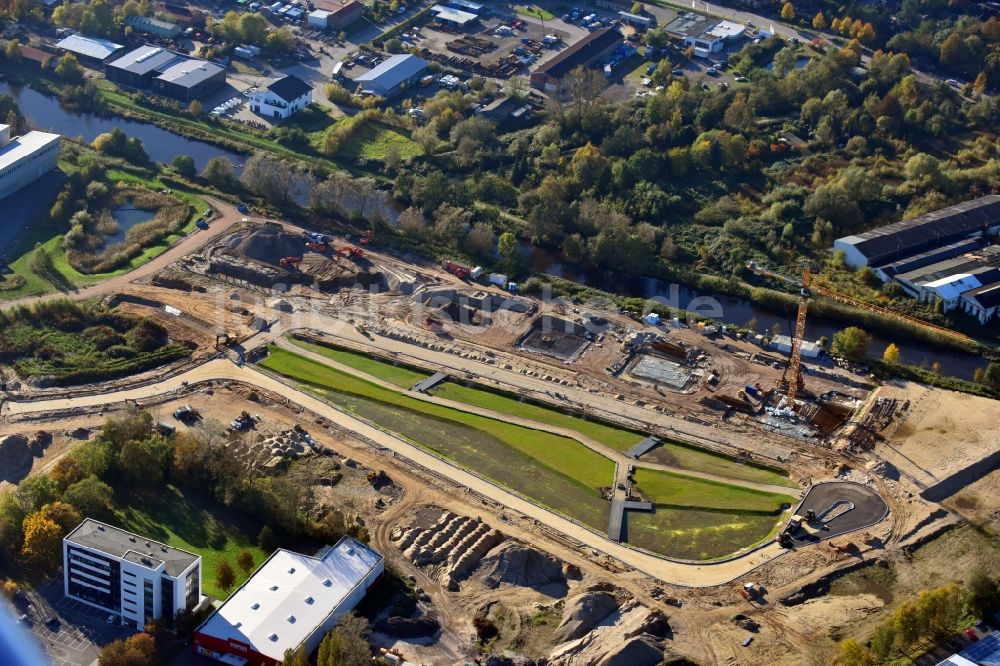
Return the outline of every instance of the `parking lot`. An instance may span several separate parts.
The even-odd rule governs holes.
[[[846,482],[831,482],[817,484],[811,487],[802,502],[798,512],[804,516],[811,510],[824,522],[809,525],[807,529],[801,528],[792,533],[792,542],[796,547],[829,539],[874,525],[882,520],[888,513],[888,506],[881,496],[873,489],[856,483]],[[824,512],[836,517],[823,519]],[[825,524],[826,530],[818,527]]]
[[[61,579],[54,579],[36,589],[25,593],[27,606],[18,605],[18,613],[28,616],[24,626],[30,630],[45,651],[53,666],[89,666],[99,657],[101,646],[131,634],[134,630],[107,623],[107,613],[64,597]]]

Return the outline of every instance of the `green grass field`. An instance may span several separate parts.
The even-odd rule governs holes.
[[[370,376],[388,382],[405,389],[409,388],[419,381],[428,377],[430,373],[418,372],[405,367],[394,366],[389,363],[377,360],[359,353],[346,350],[308,342],[289,336],[288,340],[297,346],[353,368]]]
[[[385,125],[373,123],[366,123],[364,127],[355,132],[345,143],[338,153],[338,157],[354,159],[361,158],[369,160],[384,160],[391,146],[395,146],[398,150],[401,158],[406,159],[414,157],[420,154],[420,148],[418,144],[410,139],[408,135],[399,129]]]
[[[265,553],[253,543],[262,526],[243,514],[201,497],[184,494],[174,486],[169,485],[147,498],[130,495],[116,514],[121,527],[202,556],[202,592],[224,599],[228,594],[215,585],[216,564],[222,559],[228,560],[236,575],[234,590],[247,578],[236,564],[236,556],[244,548],[253,553],[255,564],[259,565],[271,553]]]
[[[764,540],[775,531],[784,505],[795,506],[795,497],[724,484],[663,471],[639,468],[635,474],[636,484],[640,492],[656,505],[654,513],[629,512],[627,519],[628,542],[642,548],[681,559],[706,560],[719,558]]]
[[[635,471],[636,487],[656,505],[687,506],[710,509],[747,512],[777,512],[783,504],[794,505],[797,500],[793,496],[776,494],[750,488],[736,486],[665,471],[640,468]]]
[[[54,291],[88,286],[131,271],[163,253],[175,242],[195,228],[195,222],[209,207],[205,201],[192,192],[173,190],[172,195],[193,207],[187,222],[180,232],[167,236],[159,243],[148,248],[125,265],[112,272],[97,274],[83,274],[72,267],[67,260],[63,248],[63,236],[68,229],[54,226],[48,218],[48,205],[40,214],[40,219],[32,226],[27,235],[11,253],[17,258],[9,263],[12,272],[25,278],[25,283],[18,288],[0,292],[0,301],[40,295]],[[63,279],[63,284],[56,285],[30,269],[31,258],[34,254],[36,242],[47,250],[52,257],[54,266]],[[155,190],[165,189],[165,185],[158,179],[145,179],[130,173],[111,168],[106,174],[110,183],[121,182],[142,185]],[[60,162],[64,170],[71,167]]]
[[[673,558],[689,560],[709,560],[721,558],[766,539],[774,534],[778,526],[779,517],[774,515],[717,511],[688,508],[677,509],[657,507],[654,513],[633,511],[627,514],[628,544]]]
[[[606,529],[609,504],[599,497],[598,489],[612,485],[614,465],[612,461],[588,449],[575,440],[428,403],[314,362],[280,348],[272,347],[268,358],[261,362],[263,366],[304,383],[313,391],[333,402],[463,466],[476,471],[519,493],[600,530]]]
[[[518,401],[515,397],[447,381],[431,390],[432,395],[479,407],[534,420],[546,424],[570,429],[615,449],[625,451],[643,439],[645,435],[531,403]],[[795,488],[796,484],[776,471],[745,464],[729,458],[674,442],[665,441],[644,459],[698,471],[714,473],[736,479],[767,483]],[[312,344],[289,338],[291,342],[345,364],[369,375],[406,388],[431,374],[399,367],[357,352]]]
[[[514,9],[516,13],[542,20],[551,20],[555,18],[555,15],[548,11],[536,5],[515,5]]]

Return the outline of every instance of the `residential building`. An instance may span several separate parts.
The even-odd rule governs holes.
[[[73,34],[57,42],[56,47],[64,51],[73,53],[80,63],[93,67],[102,67],[107,63],[122,54],[125,50],[125,46],[104,39],[88,37],[78,34]]]
[[[36,131],[32,131],[20,137],[10,138],[10,125],[0,125],[0,199],[5,198],[32,183],[45,174],[56,168],[60,149],[61,135]]]
[[[151,85],[154,78],[167,69],[177,63],[183,61],[185,57],[161,47],[146,45],[134,50],[115,60],[108,63],[106,67],[106,78],[118,84],[138,89]]]
[[[615,28],[602,28],[592,32],[539,66],[530,76],[530,85],[541,90],[555,90],[560,80],[577,67],[590,67],[614,53],[623,42],[624,36]]]
[[[691,12],[687,12],[674,20],[665,27],[665,31],[669,37],[682,42],[685,46],[693,48],[696,56],[706,58],[713,53],[717,53],[723,50],[727,44],[740,40],[745,35],[746,26],[730,21],[720,20]]]
[[[848,236],[835,240],[834,250],[843,251],[847,265],[856,268],[866,266],[877,267],[970,238],[979,237],[1000,230],[1000,195],[988,195],[935,211],[907,220],[903,220],[859,234]]]
[[[174,39],[181,33],[182,29],[180,25],[147,16],[134,15],[129,17],[125,20],[125,24],[130,27],[136,32],[148,34],[164,39]]]
[[[229,663],[275,666],[281,663],[286,650],[303,649],[307,654],[316,649],[324,636],[352,609],[362,600],[369,589],[379,581],[384,571],[384,560],[380,554],[350,537],[344,537],[335,546],[323,548],[315,557],[281,549],[272,554],[225,603],[195,631],[192,647],[196,653]]]
[[[200,556],[88,518],[63,539],[63,566],[65,596],[119,617],[125,625],[141,628],[151,619],[161,619],[169,624],[180,611],[196,609],[201,602],[201,560]]]
[[[266,88],[251,95],[249,99],[250,107],[253,112],[269,118],[283,119],[290,118],[293,114],[309,105],[312,101],[312,88],[308,83],[293,75],[289,75],[270,83]]]
[[[393,55],[369,71],[354,79],[360,91],[368,91],[378,96],[389,98],[401,92],[403,88],[419,79],[426,69],[427,63],[415,55],[409,54]]]
[[[184,101],[190,101],[201,98],[216,88],[224,84],[226,80],[226,71],[222,66],[208,61],[193,59],[186,59],[168,68],[153,80],[154,87],[163,94]]]
[[[334,2],[327,0],[321,0],[314,5],[317,11],[325,11],[329,12],[327,28],[338,32],[345,30],[350,26],[362,18],[364,10],[364,5],[356,0],[351,0],[342,3]]]

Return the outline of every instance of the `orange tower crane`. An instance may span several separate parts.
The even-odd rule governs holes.
[[[970,341],[969,337],[961,333],[877,306],[859,300],[824,287],[812,284],[812,264],[804,260],[802,279],[796,279],[762,267],[753,262],[747,263],[747,269],[757,275],[773,278],[782,281],[799,289],[799,298],[795,330],[791,345],[791,353],[789,365],[778,384],[778,388],[785,391],[789,402],[794,406],[794,399],[803,385],[801,374],[801,347],[804,337],[806,320],[809,304],[814,294],[842,302],[867,311],[884,315],[910,323],[956,339],[964,343]]]

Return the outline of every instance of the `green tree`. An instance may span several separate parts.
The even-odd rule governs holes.
[[[516,270],[520,256],[520,250],[515,233],[507,231],[501,234],[498,241],[498,249],[504,270],[508,272],[512,272]]]
[[[95,476],[90,475],[70,485],[64,493],[64,500],[76,507],[86,516],[97,518],[106,517],[113,507],[113,489]]]
[[[890,343],[883,353],[883,361],[894,364],[898,364],[900,361],[900,351],[898,347],[895,343]]]
[[[5,56],[8,61],[17,63],[21,61],[21,54],[19,41],[16,39],[11,39],[7,44],[5,51]]]
[[[843,666],[871,666],[874,662],[871,654],[867,647],[853,639],[847,639],[840,644],[839,663]]]
[[[267,525],[264,525],[259,532],[257,536],[257,544],[261,549],[267,553],[274,551],[278,546],[278,541],[271,527]]]
[[[983,618],[987,617],[993,612],[1000,608],[1000,582],[993,578],[980,568],[976,568],[970,573],[966,582],[967,594],[967,604],[971,613],[978,617]]]
[[[171,163],[173,167],[178,173],[186,178],[194,178],[197,174],[197,172],[194,160],[190,155],[176,155]]]
[[[795,8],[791,2],[785,2],[781,9],[780,15],[782,19],[786,21],[792,21],[795,17]]]
[[[58,59],[54,72],[56,76],[62,79],[73,82],[77,82],[82,80],[84,74],[83,70],[75,56],[71,52],[67,52]]]
[[[863,359],[866,355],[871,342],[870,336],[862,329],[858,327],[850,326],[834,334],[832,342],[832,350],[836,354],[852,360],[858,360]]]
[[[321,643],[317,656],[317,666],[363,666],[371,662],[371,651],[366,638],[369,629],[367,620],[352,612],[346,615],[337,626],[326,635]]]
[[[812,21],[812,25],[814,29],[820,31],[824,30],[828,26],[827,21],[823,11],[819,11],[814,17]]]
[[[237,183],[232,164],[228,159],[218,156],[210,159],[206,164],[201,173],[201,177],[210,183],[221,189],[232,189]]]
[[[220,559],[217,564],[215,574],[215,582],[218,587],[228,592],[235,583],[235,574],[230,564],[224,559]]]

